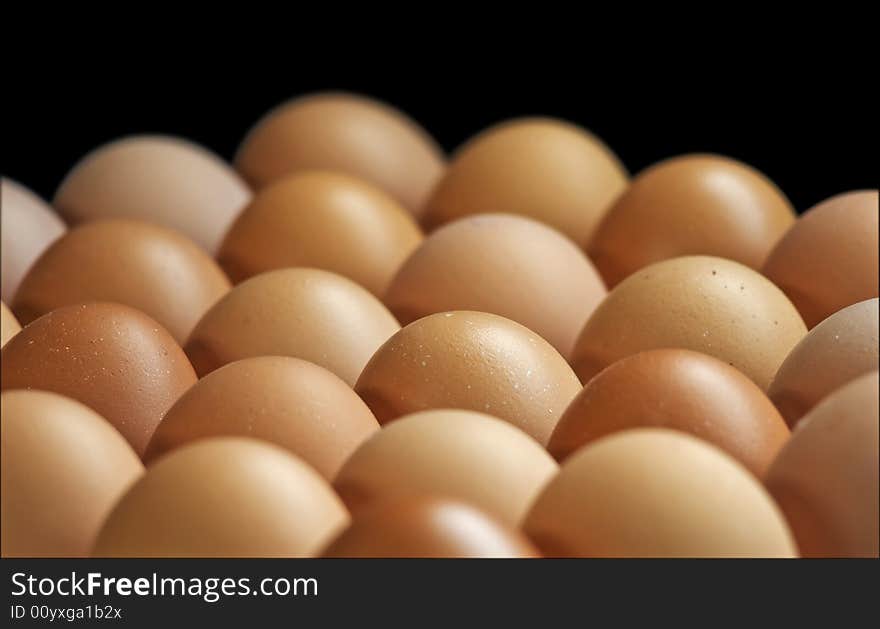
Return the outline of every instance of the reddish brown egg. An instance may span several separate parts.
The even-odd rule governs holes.
[[[248,436],[274,443],[298,455],[328,479],[332,479],[340,467],[354,450],[379,427],[370,410],[345,382],[327,370],[308,362],[290,357],[264,356],[234,362],[208,374],[182,395],[166,414],[153,436],[144,459],[150,461],[170,450],[199,439],[215,436]]]
[[[878,557],[880,546],[878,531],[880,524],[880,483],[877,478],[880,460],[878,456],[880,379],[876,371],[850,382],[827,397],[803,417],[794,430],[791,438],[767,473],[765,483],[783,510],[795,535],[802,554],[806,557]]]
[[[11,307],[24,325],[50,311],[62,306],[93,301],[116,302],[139,309],[163,325],[182,344],[198,320],[230,287],[229,282],[214,260],[195,244],[175,231],[146,222],[121,219],[90,222],[72,230],[56,241],[36,262],[23,280]]]
[[[0,179],[0,231],[2,235],[0,281],[3,302],[11,302],[21,280],[33,263],[52,242],[63,234],[66,228],[62,221],[48,204],[31,191],[5,177]]]
[[[353,386],[366,363],[380,345],[399,329],[397,321],[375,297],[354,282],[333,273],[314,269],[292,268],[263,273],[236,286],[203,316],[190,336],[185,348],[198,374],[202,376],[225,364],[245,358],[264,355],[291,356],[312,362],[329,370]]]
[[[357,514],[351,525],[324,550],[322,557],[375,558],[529,558],[537,556],[537,551],[522,533],[468,504],[446,499],[421,497],[378,504]]]
[[[615,199],[627,186],[628,174],[612,151],[597,138],[575,125],[549,118],[525,118],[505,122],[480,133],[456,152],[445,174],[431,193],[422,218],[424,225],[430,229],[467,215],[479,213],[510,213],[528,216],[556,228],[581,246],[588,242],[601,218]]]
[[[568,355],[581,328],[593,310],[606,294],[602,280],[588,259],[573,243],[558,232],[536,221],[516,215],[493,214],[464,217],[433,232],[405,262],[388,289],[384,301],[403,325],[433,313],[456,310],[469,310],[493,313],[521,323],[547,340],[564,356]]]
[[[639,353],[619,360],[592,378],[563,414],[549,442],[548,449],[558,460],[563,460],[584,445],[610,434],[631,428],[650,427],[670,428],[694,435],[719,447],[738,460],[760,478],[790,435],[782,417],[761,389],[738,370],[710,356],[686,350],[662,349]]]
[[[615,287],[596,309],[584,327],[572,353],[572,364],[582,381],[586,382],[605,367],[626,356],[650,349],[674,348],[694,350],[713,356],[737,368],[765,391],[784,358],[807,331],[795,307],[780,290],[759,273],[734,261],[706,256],[688,256],[659,262],[640,270]]]
[[[798,309],[809,329],[834,313],[852,304],[880,296],[878,273],[878,190],[867,190],[841,194],[818,204],[801,216],[787,232],[769,255],[762,272],[785,292]]]
[[[142,464],[128,443],[107,421],[87,407],[69,398],[43,391],[14,390],[2,393],[2,457],[2,490],[0,494],[0,533],[2,537],[2,557],[88,557],[97,532],[116,501],[143,472]]]
[[[877,370],[880,365],[880,327],[878,305],[879,300],[875,298],[849,306],[832,315],[816,326],[794,347],[780,367],[767,393],[791,427],[806,413],[825,397],[848,382],[866,373]]]
[[[323,169],[350,174],[370,182],[383,189],[414,214],[418,216],[426,197],[444,169],[444,157],[434,140],[413,121],[397,110],[383,103],[357,95],[342,93],[319,93],[290,101],[269,112],[249,133],[238,150],[235,160],[236,167],[255,187],[260,188],[285,175],[302,170]]]
[[[557,471],[557,465],[542,447],[520,430],[494,417],[470,411],[442,409],[417,413],[395,420],[362,444],[346,462],[335,479],[334,486],[351,510],[356,513],[366,506],[392,498],[434,495],[462,500],[485,510],[510,526],[517,526],[538,493]]]
[[[0,347],[6,344],[7,341],[20,331],[21,327],[19,323],[13,314],[7,307],[5,303],[0,302]]]
[[[508,319],[487,313],[458,311],[431,315],[413,322],[392,336],[372,357],[358,379],[355,389],[383,425],[403,415],[429,409],[453,408],[471,410],[494,415],[511,423],[545,445],[561,414],[581,388],[581,384],[563,357],[549,344],[532,331]]]
[[[638,269],[660,260],[687,255],[710,255],[734,260],[755,269],[760,269],[771,249],[795,220],[793,208],[782,192],[760,172],[735,160],[715,155],[686,155],[663,161],[641,172],[605,215],[589,243],[587,251],[609,286],[614,286]]]
[[[282,178],[261,190],[233,224],[218,253],[218,260],[235,283],[262,272],[287,267],[311,267],[332,271],[353,280],[381,297],[394,274],[409,254],[422,240],[421,231],[410,214],[387,194],[372,185],[348,175],[321,171],[307,171]]]
[[[202,147],[179,138],[147,135],[127,137],[102,146],[85,156],[69,173],[56,192],[54,205],[71,224],[106,218],[129,218],[149,221],[180,231],[212,254],[234,218],[250,199],[251,192],[235,171],[218,157]]]
[[[92,303],[59,308],[41,317],[26,327],[3,347],[0,380],[1,389],[38,389],[55,392],[82,402],[108,420],[128,441],[139,455],[143,454],[149,440],[162,417],[180,395],[196,382],[196,376],[184,353],[167,331],[141,312],[123,305],[106,303]]]
[[[254,439],[224,437],[202,440],[175,451],[157,460],[117,503],[99,533],[93,552],[95,557],[307,557],[317,555],[349,522],[348,512],[324,479],[300,459],[280,447]]]
[[[542,492],[527,516],[523,530],[547,557],[796,557],[795,544],[784,517],[757,479],[735,460],[708,443],[678,431],[656,428],[640,428],[610,435],[578,451],[566,460],[560,471]]]

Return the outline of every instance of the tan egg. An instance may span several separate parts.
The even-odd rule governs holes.
[[[628,174],[616,156],[600,140],[579,127],[562,121],[545,118],[525,118],[512,120],[493,127],[476,136],[456,152],[446,173],[431,194],[422,217],[423,224],[430,229],[467,215],[478,213],[510,213],[528,216],[554,227],[582,246],[588,242],[602,217],[615,199],[627,186]]]
[[[69,173],[56,192],[53,204],[71,224],[106,218],[129,218],[149,221],[180,231],[212,254],[235,217],[251,198],[251,192],[236,172],[217,156],[199,145],[174,137],[143,135],[124,138],[99,147],[84,157]]]
[[[13,310],[25,324],[50,311],[62,306],[93,301],[110,301],[137,308],[156,320],[172,333],[179,343],[184,342],[199,319],[230,287],[229,281],[212,258],[190,240],[172,230],[145,222],[122,219],[94,221],[71,230],[51,246],[37,261],[22,281],[12,305]]]
[[[879,518],[878,445],[878,426],[880,382],[876,371],[848,383],[827,397],[803,417],[766,476],[765,483],[785,513],[804,557],[877,557],[880,552],[878,537]]]
[[[89,408],[71,399],[49,392],[17,390],[4,392],[0,398],[2,402],[2,490],[0,494],[0,513],[3,557],[88,557],[98,530],[118,498],[144,472],[140,460],[125,440],[111,425]]]
[[[470,310],[488,312],[517,321],[539,334],[565,356],[569,354],[579,331],[593,310],[606,294],[603,282],[589,260],[573,243],[556,231],[536,221],[521,216],[497,214],[464,217],[433,232],[410,257],[396,275],[383,300],[403,325],[429,314],[454,310]]]
[[[446,166],[444,156],[435,141],[413,121],[397,110],[376,100],[348,93],[318,93],[286,102],[270,112],[256,124],[244,140],[235,158],[236,167],[257,189],[285,175],[302,170],[325,169],[349,174],[373,183],[384,190],[415,215],[419,214],[426,197]]]
[[[655,427],[674,429],[693,435],[717,446],[738,460],[758,477],[762,476],[788,438],[789,431],[782,417],[761,389],[743,374],[726,363],[701,353],[675,349],[659,349],[639,353],[619,360],[592,378],[569,406],[557,425],[548,445],[549,452],[561,461],[583,446],[610,434],[632,428]]]
[[[429,409],[454,408],[483,412],[504,419],[530,435],[542,444],[546,444],[561,414],[581,388],[581,384],[564,359],[551,345],[523,326],[497,315],[467,311],[433,314],[410,324],[391,337],[372,357],[358,380],[355,389],[372,410],[381,425],[403,415]]]
[[[528,539],[516,529],[505,525],[497,519],[468,504],[452,500],[427,497],[420,497],[380,503],[357,514],[351,525],[324,550],[322,557],[373,558],[532,558],[537,556],[537,551]]]
[[[780,367],[768,391],[770,397],[790,425],[794,426],[800,418],[830,393],[859,376],[878,369],[878,345],[880,345],[879,300],[875,298],[846,307],[832,315],[812,329],[794,348]]]
[[[572,365],[583,383],[620,358],[649,349],[674,348],[694,350],[713,356],[737,368],[765,391],[782,362],[794,346],[807,331],[796,309],[782,292],[759,273],[734,261],[705,256],[688,256],[655,263],[634,274],[614,288],[594,312],[582,331],[572,353]]]
[[[0,181],[0,231],[2,235],[0,281],[3,302],[11,302],[21,280],[33,263],[52,242],[63,234],[66,228],[63,222],[46,202],[29,190],[4,176]]]
[[[21,330],[21,326],[13,314],[8,308],[5,303],[0,302],[0,347],[6,344],[6,342]]]
[[[364,443],[346,462],[335,479],[334,486],[351,510],[356,513],[366,506],[382,500],[425,495],[435,495],[464,501],[485,510],[510,526],[516,527],[542,488],[557,471],[557,465],[542,447],[524,433],[498,418],[470,411],[444,409],[411,414],[390,423]]]
[[[144,458],[148,462],[169,451],[196,440],[214,436],[247,436],[271,442],[296,454],[327,478],[332,479],[342,464],[355,449],[379,427],[370,410],[346,383],[330,372],[314,364],[290,357],[264,356],[233,362],[205,376],[185,393],[166,414],[153,436]]]
[[[32,322],[5,345],[0,360],[0,386],[1,390],[20,389],[40,389],[65,395],[87,405],[106,419],[124,436],[138,454],[142,455],[159,421],[180,395],[196,382],[196,376],[184,353],[167,331],[143,313],[123,305],[107,303],[91,303],[59,308]]]
[[[296,357],[326,368],[353,386],[367,361],[379,347],[400,328],[393,316],[373,295],[352,281],[332,273],[315,269],[293,268],[262,273],[236,286],[205,314],[191,334],[185,348],[198,374],[202,376],[228,363],[245,358],[264,355],[279,355]]]
[[[878,275],[878,190],[866,190],[837,195],[815,206],[800,217],[786,233],[769,255],[762,272],[786,293],[798,309],[809,329],[844,307],[880,295]]]
[[[741,465],[716,447],[682,432],[656,428],[643,428],[619,433],[597,441],[573,454],[539,497],[524,523],[524,531],[548,557],[795,557],[796,548],[784,518],[761,484]]]
[[[97,557],[306,557],[315,555],[349,523],[349,516],[344,506],[324,479],[297,457],[274,445],[253,439],[228,437],[204,440],[187,446],[159,459],[116,505],[99,534],[93,553]]]
[[[349,278],[381,297],[394,274],[409,254],[422,241],[422,233],[412,216],[392,198],[370,184],[343,174],[318,171],[307,171],[282,178],[261,190],[250,205],[239,216],[226,236],[217,259],[235,283],[262,272],[281,268],[302,266],[329,270]]]
[[[761,173],[745,164],[722,156],[694,154],[665,160],[641,172],[605,215],[586,249],[609,286],[614,286],[635,271],[657,261],[687,255],[709,255],[731,259],[755,269],[760,269],[771,249],[795,220],[793,208],[783,193]]]

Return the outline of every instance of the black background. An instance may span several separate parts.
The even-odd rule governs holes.
[[[341,89],[377,96],[410,114],[450,150],[487,125],[512,116],[541,114],[566,118],[590,129],[610,145],[633,173],[667,156],[695,151],[717,152],[743,160],[771,176],[800,212],[833,194],[852,189],[877,187],[875,69],[870,52],[847,41],[816,48],[811,56],[794,44],[771,53],[747,55],[749,34],[744,32],[740,50],[725,55],[696,44],[672,54],[648,48],[632,59],[611,48],[599,53],[576,48],[537,56],[529,49],[515,58],[504,48],[428,62],[407,56],[413,52],[411,43],[385,58],[355,54],[336,62],[284,48],[243,61],[237,54],[215,50],[184,58],[148,55],[137,59],[114,59],[112,47],[92,55],[62,54],[40,67],[14,72],[5,101],[1,171],[50,199],[66,172],[89,150],[126,134],[150,132],[178,135],[203,143],[228,160],[251,125],[270,108],[292,96],[323,89]]]

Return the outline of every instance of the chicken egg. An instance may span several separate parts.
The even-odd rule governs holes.
[[[21,326],[6,304],[0,301],[0,348],[10,339],[21,330]]]
[[[409,254],[422,240],[422,232],[409,212],[377,187],[347,175],[321,171],[305,171],[282,178],[260,190],[253,201],[239,216],[226,236],[217,259],[235,283],[259,273],[280,268],[302,266],[332,271],[355,281],[380,298],[394,274]]]
[[[539,444],[511,425],[494,417],[470,411],[444,409],[416,413],[393,421],[362,444],[347,460],[334,481],[335,489],[355,514],[366,505],[385,499],[429,494],[462,500],[485,510],[510,526],[517,526],[539,491],[557,471],[556,463]]]
[[[572,355],[572,364],[583,383],[620,358],[648,349],[677,348],[698,351],[715,357],[737,368],[765,390],[788,353],[807,331],[797,311],[785,295],[761,274],[737,262],[708,256],[688,256],[659,262],[642,269],[616,286],[596,309],[581,332]]]
[[[364,366],[379,346],[400,328],[393,316],[372,294],[352,281],[332,273],[315,269],[289,268],[260,274],[236,286],[204,315],[191,334],[185,348],[198,374],[202,376],[225,364],[244,358],[263,355],[279,355],[296,357],[325,367],[353,387]]]
[[[762,486],[744,467],[716,447],[682,432],[658,428],[643,428],[616,433],[587,446],[568,458],[557,475],[546,487],[527,516],[523,529],[545,555],[558,557],[796,557],[794,541],[782,514]]]
[[[404,263],[388,288],[384,301],[403,326],[432,313],[456,310],[469,310],[493,313],[521,323],[547,340],[564,356],[568,355],[581,328],[593,310],[606,294],[603,282],[587,257],[570,241],[555,230],[529,218],[513,215],[494,214],[468,216],[446,225],[432,233]]]
[[[90,303],[59,308],[35,320],[7,343],[0,354],[0,389],[40,389],[65,395],[87,405],[111,423],[126,439],[138,454],[142,455],[152,434],[162,417],[181,394],[196,382],[196,376],[184,353],[167,331],[143,313],[127,306],[109,303]]]

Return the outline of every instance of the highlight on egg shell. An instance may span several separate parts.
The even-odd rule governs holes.
[[[734,260],[754,269],[760,269],[770,251],[795,220],[794,210],[782,191],[760,172],[745,164],[723,156],[704,154],[690,154],[664,160],[639,173],[606,213],[589,242],[587,252],[611,288],[636,271],[657,261],[687,255],[710,255]]]
[[[419,412],[395,420],[369,438],[350,456],[337,475],[333,485],[353,513],[376,502],[386,499],[427,494],[450,497],[476,505],[510,526],[517,527],[537,494],[557,471],[557,465],[542,447],[522,431],[494,417],[472,411],[442,409]]]
[[[2,436],[0,440],[0,461],[2,485],[0,492],[0,549],[3,557],[86,557],[103,522],[117,500],[144,471],[137,455],[123,437],[104,418],[75,400],[50,392],[31,390],[7,390],[0,395]]]
[[[302,171],[281,178],[260,190],[230,228],[218,253],[218,261],[235,283],[263,272],[286,267],[310,267],[332,271],[355,281],[380,298],[399,267],[423,239],[421,230],[409,212],[383,191],[371,184],[348,175],[326,171]]]
[[[880,365],[880,313],[878,306],[880,299],[874,298],[847,307],[835,313],[817,325],[794,347],[778,370],[768,390],[768,395],[783,415],[790,426],[795,426],[800,418],[828,395],[848,382],[866,373],[877,370]]]
[[[6,305],[0,300],[0,348],[10,339],[22,329],[18,321]]]
[[[61,306],[94,301],[114,302],[137,308],[163,325],[180,344],[184,342],[197,322],[212,305],[230,289],[230,283],[215,261],[197,245],[178,232],[144,221],[125,219],[95,220],[72,229],[52,244],[34,264],[21,283],[11,307],[24,325]]]
[[[21,280],[34,262],[46,248],[66,231],[66,225],[50,206],[37,195],[23,186],[6,177],[0,177],[0,236],[2,243],[0,250],[0,289],[3,302],[10,303],[17,290]]]
[[[58,308],[32,322],[7,343],[0,354],[0,389],[38,389],[57,393],[81,402],[102,416],[122,434],[138,455],[142,455],[156,427],[166,412],[184,391],[197,381],[196,375],[186,356],[170,334],[159,324],[138,310],[120,304],[95,302]]]
[[[336,171],[358,177],[374,184],[392,196],[416,217],[420,216],[426,197],[445,169],[445,159],[438,145],[429,134],[399,110],[374,99],[350,93],[327,92],[312,94],[283,103],[265,115],[245,137],[235,157],[235,166],[257,190],[286,175],[304,170],[318,169]]]
[[[880,258],[878,237],[878,191],[874,189],[839,194],[816,205],[800,216],[771,251],[762,269],[762,273],[783,290],[798,309],[808,328],[812,328],[836,312],[850,305],[880,296]]]
[[[403,415],[429,409],[454,408],[487,413],[507,421],[545,445],[562,413],[581,388],[580,382],[563,357],[548,343],[529,329],[508,319],[492,314],[468,311],[457,311],[433,314],[413,322],[396,333],[376,351],[357,380],[355,390],[370,407],[380,424],[385,424]]]
[[[469,504],[444,498],[422,497],[384,501],[365,509],[354,516],[353,522],[322,553],[321,557],[376,558],[530,558],[538,556],[537,550],[519,530],[504,524],[498,519]]]
[[[652,427],[674,429],[700,438],[718,447],[735,458],[760,479],[790,435],[785,421],[764,392],[746,376],[726,363],[702,353],[677,349],[658,349],[638,353],[618,360],[592,378],[570,404],[558,423],[548,444],[548,451],[561,462],[585,445],[626,429]]]
[[[384,296],[384,302],[403,325],[433,313],[457,310],[469,310],[493,313],[520,323],[542,336],[564,356],[568,356],[580,330],[591,313],[606,295],[604,283],[589,260],[574,243],[555,230],[535,220],[511,214],[480,214],[461,218],[436,230],[409,256],[397,273]]]
[[[125,218],[149,221],[178,231],[197,243],[208,253],[213,254],[230,224],[252,196],[249,188],[234,170],[216,155],[203,147],[181,138],[156,135],[135,135],[116,140],[97,148],[81,159],[68,174],[56,192],[53,204],[70,224],[75,225],[98,219]]]
[[[797,549],[785,518],[759,481],[735,460],[716,447],[685,433],[661,428],[639,428],[610,435],[582,448],[566,460],[557,476],[544,489],[527,516],[523,530],[547,557],[597,557],[784,558],[797,556]]]
[[[197,440],[217,436],[243,436],[261,439],[282,447],[299,456],[329,480],[333,479],[339,468],[362,442],[380,428],[369,409],[347,384],[328,370],[306,361],[284,356],[262,356],[232,362],[206,375],[185,392],[168,411],[154,433],[144,457],[148,463],[167,452]]]
[[[353,387],[366,363],[378,348],[401,327],[384,305],[365,289],[352,281],[330,272],[305,268],[288,268],[260,274],[236,286],[208,310],[193,330],[184,348],[200,377],[228,363],[245,358],[265,355],[290,356],[312,362],[329,370]]]
[[[277,446],[253,439],[237,437],[204,439],[172,452],[156,461],[125,494],[111,512],[98,535],[92,554],[96,557],[313,557],[349,523],[349,516],[341,501],[318,473],[296,456]]]
[[[480,133],[455,152],[446,172],[431,193],[422,216],[422,223],[429,230],[467,215],[478,213],[509,213],[527,216],[556,228],[580,246],[587,243],[605,212],[628,184],[628,174],[619,160],[603,142],[585,130],[571,123],[550,118],[521,118],[503,122]]]
[[[737,262],[709,256],[685,256],[656,263],[640,270],[615,287],[593,313],[581,332],[572,353],[571,364],[584,383],[616,360],[645,350],[667,348],[688,349],[708,354],[737,368],[765,391],[786,356],[807,332],[799,313],[782,291],[759,273]]]
[[[880,497],[880,484],[878,480],[880,425],[880,375],[875,371],[849,382],[825,398],[798,422],[790,440],[782,450],[766,475],[765,484],[784,512],[793,531],[802,554],[806,557],[877,557],[880,552]]]

